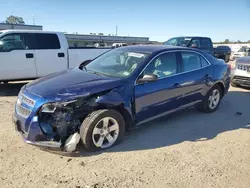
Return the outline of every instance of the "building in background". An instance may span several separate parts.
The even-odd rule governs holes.
[[[127,45],[144,44],[157,44],[157,41],[149,41],[149,37],[141,37],[121,36],[116,36],[109,34],[110,35],[105,35],[102,33],[79,34],[69,34],[65,33],[65,35],[68,41],[70,47],[100,47],[111,46],[115,43],[126,43]],[[25,30],[43,30],[43,26],[38,25],[14,24],[0,23],[0,30],[22,29]]]
[[[77,34],[65,34],[69,43],[70,47],[80,47],[99,46],[112,46],[112,44],[117,43],[127,43],[128,45],[143,44],[149,44],[150,42],[148,37],[136,37],[122,36],[102,35],[97,35],[91,34],[93,35]]]
[[[43,30],[43,26],[35,25],[18,24],[14,24],[0,23],[0,30],[6,30],[17,29],[32,30]]]

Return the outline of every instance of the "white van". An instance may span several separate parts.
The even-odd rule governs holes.
[[[0,81],[5,81],[3,82],[12,81],[30,79],[38,78],[56,72],[68,69],[79,65],[86,60],[92,59],[111,49],[112,48],[74,48],[70,49],[65,35],[61,32],[34,31],[28,30],[4,30],[0,32]]]

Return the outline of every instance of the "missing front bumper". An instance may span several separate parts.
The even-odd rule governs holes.
[[[27,133],[21,129],[21,123],[15,115],[16,114],[13,114],[12,118],[13,124],[14,122],[15,129],[22,137],[25,143],[35,146],[45,149],[49,149],[54,150],[60,152],[73,152],[76,148],[76,147],[80,140],[80,136],[79,133],[74,133],[74,134],[69,136],[69,137],[66,141],[64,146],[63,147],[61,142],[52,141],[45,139],[47,138],[43,131],[41,129],[38,122],[38,118],[37,117],[33,117],[29,127],[29,129]]]
[[[42,131],[38,123],[37,118],[38,117],[33,117],[33,118],[30,124],[28,132],[25,132],[21,127],[21,123],[15,115],[16,114],[13,114],[12,118],[13,124],[14,122],[15,129],[22,137],[25,143],[40,147],[53,149],[60,150],[61,150],[61,144],[60,142],[50,141],[46,140],[46,137]]]

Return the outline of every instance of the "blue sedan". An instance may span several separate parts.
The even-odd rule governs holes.
[[[65,71],[52,74],[29,83],[21,89],[15,107],[13,118],[16,130],[22,134],[24,141],[37,146],[54,148],[70,152],[74,151],[79,141],[90,151],[106,149],[118,143],[123,139],[125,131],[162,116],[188,108],[195,107],[201,111],[208,113],[214,112],[219,107],[221,99],[225,96],[228,91],[230,83],[230,69],[224,61],[218,59],[207,53],[197,49],[160,45],[140,45],[136,46],[127,46],[111,50],[92,60],[84,62],[78,67]]]

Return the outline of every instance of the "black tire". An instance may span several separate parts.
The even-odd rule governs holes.
[[[92,139],[92,134],[96,124],[103,118],[108,117],[114,118],[118,123],[119,127],[119,134],[117,139],[114,144],[109,147],[108,148],[112,147],[117,144],[119,143],[123,140],[125,132],[125,122],[123,117],[118,111],[111,109],[105,109],[103,110],[98,110],[91,113],[85,118],[80,128],[80,135],[82,142],[82,143],[87,150],[90,151],[95,151],[104,150],[104,149],[100,147],[96,147]]]
[[[222,97],[222,92],[221,87],[220,87],[217,85],[216,85],[212,87],[208,92],[204,100],[201,105],[200,105],[198,109],[203,112],[208,113],[209,113],[213,112],[217,110],[220,104]],[[213,91],[217,89],[219,92],[220,96],[219,101],[216,107],[212,109],[211,107],[210,109],[209,102],[209,98]]]

